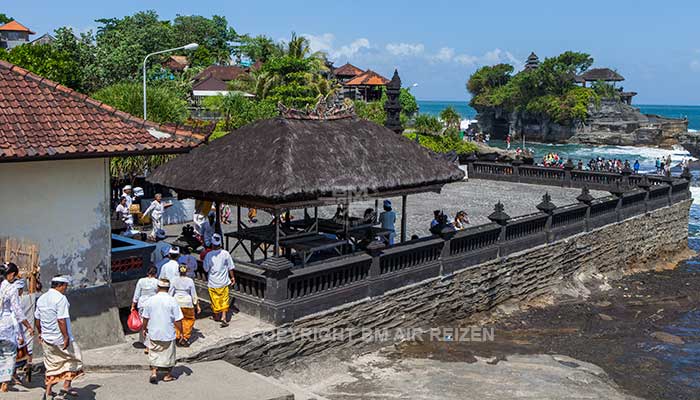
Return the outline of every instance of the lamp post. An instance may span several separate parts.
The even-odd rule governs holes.
[[[146,120],[147,118],[147,110],[146,87],[146,64],[149,57],[151,56],[179,50],[196,50],[200,46],[196,43],[191,43],[184,46],[173,48],[151,53],[147,55],[144,59],[143,64],[143,119]]]

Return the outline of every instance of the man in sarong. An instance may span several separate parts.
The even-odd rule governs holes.
[[[179,331],[183,329],[182,324],[183,314],[177,301],[169,294],[170,282],[166,279],[160,279],[158,283],[158,293],[149,300],[142,314],[144,329],[149,339],[149,362],[151,370],[150,383],[157,384],[158,380],[158,369],[166,369],[166,374],[163,379],[165,383],[176,379],[172,374],[172,369],[176,363],[176,326]]]
[[[204,270],[208,273],[208,290],[211,301],[211,305],[215,320],[221,322],[221,328],[229,326],[229,318],[228,313],[230,301],[229,292],[229,287],[235,285],[235,280],[233,272],[235,267],[231,256],[229,252],[221,248],[222,240],[221,235],[215,233],[212,237],[212,251],[208,252],[204,259],[203,266]]]
[[[51,289],[40,297],[37,301],[35,315],[35,326],[40,336],[44,354],[46,397],[53,396],[52,387],[57,383],[63,381],[64,383],[61,395],[75,397],[79,394],[71,386],[72,381],[83,374],[83,364],[80,349],[73,339],[70,323],[69,304],[65,294],[70,282],[70,276],[55,276],[51,282]]]

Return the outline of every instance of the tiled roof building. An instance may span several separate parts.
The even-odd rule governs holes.
[[[74,158],[91,158],[115,156],[172,153],[186,152],[206,139],[206,133],[153,123],[117,110],[112,107],[6,62],[0,60],[0,162]]]

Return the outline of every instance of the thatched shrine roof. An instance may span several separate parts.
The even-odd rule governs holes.
[[[263,208],[292,208],[331,203],[341,193],[364,192],[371,196],[404,194],[438,189],[445,183],[461,180],[464,174],[457,166],[441,159],[414,142],[380,125],[353,117],[302,119],[291,115],[259,121],[236,130],[222,138],[200,146],[188,154],[181,155],[156,169],[147,180],[176,190],[179,196],[216,200],[228,203]]]
[[[595,68],[587,71],[578,76],[581,81],[591,82],[602,81],[608,82],[625,81],[624,77],[615,71],[608,68]]]

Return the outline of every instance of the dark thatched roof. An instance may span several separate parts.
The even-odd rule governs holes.
[[[440,159],[414,142],[374,123],[352,117],[338,120],[297,120],[278,117],[250,124],[206,145],[202,145],[188,154],[182,155],[156,169],[148,181],[172,188],[185,197],[205,198],[264,208],[279,208],[283,204],[313,204],[340,192],[363,191],[370,195],[410,193],[434,189],[446,183],[461,180],[464,174],[457,166]]]
[[[583,73],[579,76],[580,81],[592,82],[601,81],[611,82],[612,81],[625,81],[624,77],[612,70],[608,68],[595,68],[587,71]]]

